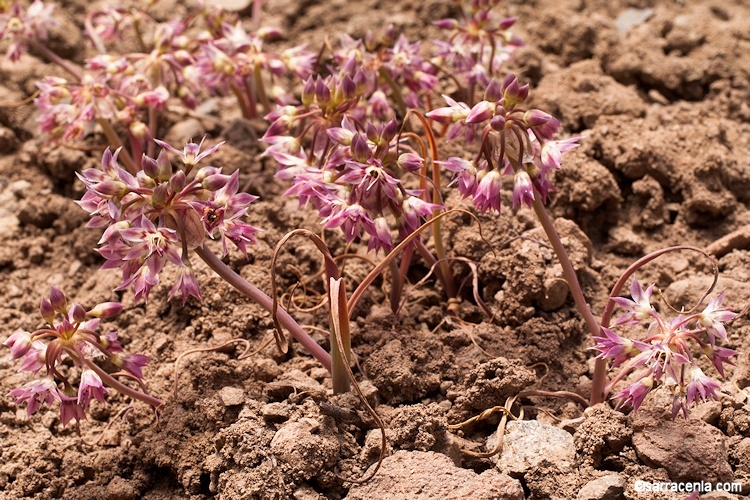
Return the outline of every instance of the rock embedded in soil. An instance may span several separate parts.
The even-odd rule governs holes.
[[[244,403],[245,397],[244,390],[240,388],[232,387],[225,387],[220,390],[218,394],[221,401],[224,406],[229,407],[236,406],[240,405]]]
[[[564,430],[535,420],[521,420],[508,422],[504,433],[502,450],[500,454],[490,458],[496,463],[497,468],[513,477],[520,478],[533,469],[543,465],[549,465],[560,471],[567,471],[573,468],[576,462],[576,449],[573,436]],[[495,449],[497,441],[497,432],[488,438],[487,445],[488,451]]]
[[[522,500],[524,496],[523,489],[518,481],[493,469],[477,474],[473,471],[456,467],[450,459],[444,455],[433,452],[409,451],[401,450],[384,459],[380,469],[373,479],[366,483],[353,485],[346,499],[351,500],[370,500],[376,498],[418,498],[422,500],[452,499],[493,500]]]
[[[468,418],[474,414],[505,403],[507,398],[514,396],[519,392],[532,384],[536,378],[534,373],[525,367],[521,361],[499,357],[480,365],[469,373],[461,385],[450,390],[447,397],[455,402],[449,414],[449,420],[453,421]]]
[[[627,417],[620,412],[614,410],[604,403],[585,409],[583,423],[578,427],[574,435],[574,441],[577,449],[584,461],[590,463],[593,467],[598,468],[605,457],[618,455],[626,445],[630,444],[632,437],[632,430],[627,421]]]
[[[622,498],[625,487],[625,479],[621,474],[613,473],[601,477],[589,482],[582,487],[575,500],[618,500]]]
[[[331,433],[325,433],[319,421],[309,418],[303,418],[298,421],[286,424],[276,432],[270,444],[270,451],[280,460],[286,463],[292,475],[299,478],[307,480],[319,473],[324,469],[333,466],[338,458],[340,447],[336,436]]]
[[[664,467],[672,481],[685,482],[706,481],[711,483],[733,481],[734,475],[728,461],[726,438],[721,431],[701,420],[688,420],[678,419],[673,421],[670,414],[660,409],[642,409],[633,416],[633,445],[638,456],[643,462],[655,467]]]

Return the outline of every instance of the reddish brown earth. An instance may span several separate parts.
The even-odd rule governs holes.
[[[501,216],[480,216],[483,231],[496,252],[489,251],[469,217],[456,216],[445,224],[450,254],[477,261],[482,296],[496,314],[492,324],[484,319],[465,288],[461,322],[441,323],[447,309],[439,284],[416,289],[398,319],[389,313],[381,279],[354,313],[353,346],[363,371],[357,374],[388,428],[390,456],[372,483],[356,486],[339,479],[360,477],[378,458],[379,431],[353,395],[331,396],[328,374],[300,349],[290,356],[277,356],[272,345],[241,361],[233,349],[185,358],[176,397],[171,395],[176,357],[186,350],[242,337],[258,349],[272,336],[269,316],[199,264],[204,303],[167,302],[168,285],[155,289],[148,304],[133,305],[132,291],[116,296],[117,275],[98,271],[97,231],[84,228],[86,214],[73,203],[84,189],[72,173],[97,164],[97,155],[44,144],[35,127],[33,106],[0,109],[0,319],[3,335],[36,326],[39,299],[54,284],[85,305],[120,299],[129,307],[111,327],[117,329],[128,350],[152,356],[145,376],[153,393],[167,402],[158,419],[140,403],[120,419],[130,401],[119,395],[94,408],[77,436],[75,426],[61,427],[55,410],[41,410],[29,420],[8,396],[0,399],[0,497],[9,499],[326,498],[684,498],[635,492],[635,480],[740,481],[750,494],[750,415],[745,387],[750,385],[748,321],[742,317],[729,328],[729,345],[743,353],[723,384],[722,400],[698,406],[689,423],[663,418],[671,402],[658,392],[635,417],[601,406],[588,410],[565,400],[524,398],[525,417],[560,426],[573,436],[574,454],[563,462],[549,458],[509,477],[497,471],[492,461],[460,454],[461,446],[479,450],[497,427],[497,415],[455,433],[446,427],[500,404],[524,389],[565,390],[588,395],[593,367],[592,340],[560,281],[561,271],[530,210],[511,211],[506,199]],[[566,133],[586,136],[555,180],[559,188],[550,206],[595,314],[601,312],[610,287],[631,261],[650,251],[677,243],[705,247],[734,231],[745,232],[715,245],[727,302],[739,311],[749,304],[750,284],[750,6],[741,1],[539,0],[507,2],[502,9],[518,19],[516,31],[527,43],[507,69],[532,84],[533,104],[560,117]],[[284,188],[255,139],[260,123],[244,123],[228,98],[197,119],[173,114],[168,139],[176,142],[208,133],[213,141],[228,140],[212,164],[241,170],[241,179],[262,199],[253,205],[251,223],[265,229],[249,260],[232,252],[229,265],[267,291],[272,248],[284,233],[297,227],[318,228],[314,214],[297,210],[297,201],[279,197]],[[357,36],[392,23],[411,39],[427,40],[438,35],[430,23],[453,12],[447,1],[267,1],[266,23],[284,28],[290,43],[316,45],[342,31]],[[710,265],[694,254],[674,254],[646,267],[638,277],[661,288],[673,304],[692,306],[710,282]],[[34,92],[34,82],[57,69],[29,56],[18,65],[0,64],[0,102],[17,102]],[[63,55],[82,61],[82,39],[75,36],[88,4],[68,2],[57,12],[68,16],[50,44]],[[299,240],[282,255],[281,262],[310,275],[321,267],[313,247]],[[26,382],[5,350],[0,361],[0,394]],[[351,262],[346,271],[352,284],[369,270],[365,263]],[[302,323],[326,325],[322,311],[295,315]],[[327,237],[334,253],[343,251],[343,237],[331,232]],[[165,18],[181,5],[158,5],[157,10]],[[295,273],[284,271],[284,287],[295,284]],[[447,206],[467,207],[453,192]],[[628,8],[651,14],[634,20]],[[419,267],[409,279],[417,281],[427,270]],[[469,276],[468,269],[457,265],[458,276]]]

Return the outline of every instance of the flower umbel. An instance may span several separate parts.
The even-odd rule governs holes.
[[[103,335],[97,332],[101,318],[108,318],[117,314],[123,307],[118,303],[110,302],[100,304],[88,310],[79,304],[68,302],[63,292],[53,287],[49,299],[43,298],[39,307],[46,326],[32,332],[15,332],[3,344],[9,346],[14,359],[23,358],[19,370],[37,373],[44,368],[43,376],[9,392],[9,396],[16,397],[16,404],[27,402],[27,415],[32,415],[43,405],[52,406],[56,400],[60,403],[60,422],[65,426],[72,420],[79,421],[83,419],[92,399],[104,404],[108,385],[119,391],[158,407],[161,403],[147,394],[136,391],[118,382],[98,365],[99,359],[109,359],[117,366],[121,366],[140,382],[143,378],[142,369],[148,357],[136,354],[124,354],[115,331]],[[60,371],[57,367],[66,359],[70,360],[79,373],[77,390],[74,385],[75,370]]]
[[[612,328],[644,326],[647,337],[642,340],[629,340],[609,329],[601,328],[606,336],[593,338],[597,342],[593,349],[599,351],[598,358],[613,359],[613,367],[623,366],[619,379],[638,367],[644,367],[631,385],[613,397],[620,400],[619,406],[631,404],[636,411],[648,393],[659,384],[672,387],[674,398],[672,409],[674,418],[681,411],[687,419],[690,405],[700,400],[719,399],[720,384],[705,374],[699,366],[691,348],[690,343],[697,344],[719,373],[724,377],[724,364],[732,364],[731,358],[737,355],[736,351],[716,345],[717,339],[726,340],[725,323],[738,316],[722,305],[724,293],[719,293],[702,312],[679,315],[668,321],[652,306],[653,285],[644,290],[637,280],[633,279],[631,290],[632,299],[618,297],[611,299],[625,311],[614,323]]]

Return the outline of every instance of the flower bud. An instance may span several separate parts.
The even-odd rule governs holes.
[[[127,185],[122,182],[109,180],[104,181],[100,182],[93,186],[93,190],[97,193],[103,196],[107,197],[111,197],[124,196],[128,191]]]
[[[375,36],[371,30],[368,30],[365,35],[363,41],[366,49],[371,52],[375,52],[377,48],[377,41]]]
[[[211,166],[207,166],[199,169],[196,174],[195,181],[202,183],[207,177],[217,174],[221,174],[221,169]]]
[[[371,157],[372,153],[367,143],[367,141],[362,134],[357,133],[353,136],[350,149],[353,158],[357,161],[364,163]]]
[[[500,85],[494,77],[490,81],[485,90],[484,97],[485,101],[495,102],[499,101],[502,97],[502,91]]]
[[[155,160],[149,157],[145,153],[142,155],[141,164],[142,172],[149,177],[153,179],[157,179],[159,175],[159,169],[157,164]]]
[[[394,138],[398,132],[398,122],[393,118],[387,122],[384,127],[381,135],[384,145],[389,144]]]
[[[355,74],[353,78],[356,87],[356,91],[357,95],[361,95],[365,92],[367,84],[367,77],[363,70],[359,69]]]
[[[269,27],[260,27],[255,33],[258,37],[265,41],[270,41],[279,39],[283,36],[283,32],[279,28]]]
[[[158,174],[156,178],[157,181],[164,182],[168,181],[172,175],[172,165],[169,159],[168,154],[166,150],[162,149],[159,154],[156,160],[156,163],[158,167]]]
[[[55,313],[54,309],[52,305],[48,299],[42,297],[40,307],[40,313],[43,318],[48,324],[52,325],[54,319]]]
[[[334,127],[326,130],[329,137],[334,141],[344,146],[350,146],[355,133],[348,129],[341,127]]]
[[[341,84],[342,94],[345,100],[349,100],[355,98],[357,93],[356,85],[350,76],[348,74],[343,77]]]
[[[453,30],[458,28],[459,24],[458,20],[451,18],[446,18],[433,22],[433,25],[437,26],[438,28],[445,29]]]
[[[315,89],[316,101],[321,107],[325,107],[330,101],[331,97],[331,93],[328,87],[324,81],[319,77],[318,78]]]
[[[11,348],[11,357],[15,360],[28,353],[32,346],[31,337],[30,333],[22,331],[17,331],[9,336],[2,344]]]
[[[511,74],[503,81],[501,88],[505,102],[507,107],[511,108],[518,104],[523,103],[528,96],[529,90],[528,84],[521,87],[515,75]]]
[[[303,88],[301,99],[302,103],[305,107],[309,107],[314,101],[315,97],[315,93],[316,87],[314,79],[310,76],[306,81]]]
[[[212,191],[217,191],[223,187],[228,183],[231,178],[231,176],[226,175],[218,173],[208,176],[203,180],[201,184],[203,188]]]
[[[85,321],[86,317],[86,311],[81,305],[76,303],[72,307],[70,313],[71,320],[75,323],[79,323]]]
[[[111,318],[119,314],[124,308],[122,304],[118,302],[106,302],[97,305],[87,313],[88,316],[103,319]]]
[[[503,130],[505,126],[506,120],[504,116],[498,114],[493,117],[490,122],[490,125],[494,130],[501,131]]]
[[[399,167],[410,172],[414,172],[418,171],[422,168],[424,164],[424,160],[418,155],[414,153],[403,153],[398,157],[397,163]]]
[[[552,117],[552,116],[540,110],[536,109],[532,109],[524,113],[523,120],[525,124],[529,127],[538,127],[548,122]]]
[[[503,20],[499,22],[498,29],[503,31],[509,29],[517,20],[517,18],[513,17],[503,19]]]
[[[54,311],[65,314],[67,311],[67,301],[65,296],[63,292],[53,286],[50,292],[50,302],[54,310]]]
[[[172,175],[169,181],[169,185],[172,190],[177,193],[181,191],[185,187],[186,183],[186,177],[185,172],[181,170]]]
[[[150,202],[154,208],[159,209],[165,207],[167,200],[169,196],[169,186],[165,183],[161,183],[153,189]]]
[[[480,123],[485,121],[489,119],[493,116],[494,112],[494,106],[489,102],[483,100],[476,104],[471,110],[468,115],[465,119],[465,123],[470,124]]]
[[[129,130],[130,134],[134,137],[138,139],[145,139],[149,137],[150,133],[147,125],[141,121],[135,121],[129,125]]]

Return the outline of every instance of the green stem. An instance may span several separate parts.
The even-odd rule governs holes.
[[[329,306],[331,337],[331,354],[332,364],[331,371],[333,394],[342,394],[350,391],[350,381],[348,371],[351,355],[351,337],[349,327],[349,314],[347,308],[347,301],[345,289],[342,279],[329,278]]]
[[[407,112],[407,108],[400,88],[397,85],[387,70],[381,67],[378,72],[379,76],[388,84],[392,91],[394,100],[395,100],[401,117],[405,117]]]
[[[273,312],[273,299],[257,288],[252,285],[230,268],[217,256],[204,246],[195,248],[195,253],[203,260],[221,277],[236,289],[260,305],[269,312]],[[290,331],[293,337],[330,372],[331,368],[331,356],[307,334],[297,322],[281,307],[277,305],[276,312],[276,317],[285,328]]]
[[[261,67],[258,65],[256,65],[253,72],[254,83],[255,89],[257,93],[262,106],[264,110],[265,114],[271,113],[272,109],[272,105],[267,96],[263,82],[261,71]]]

